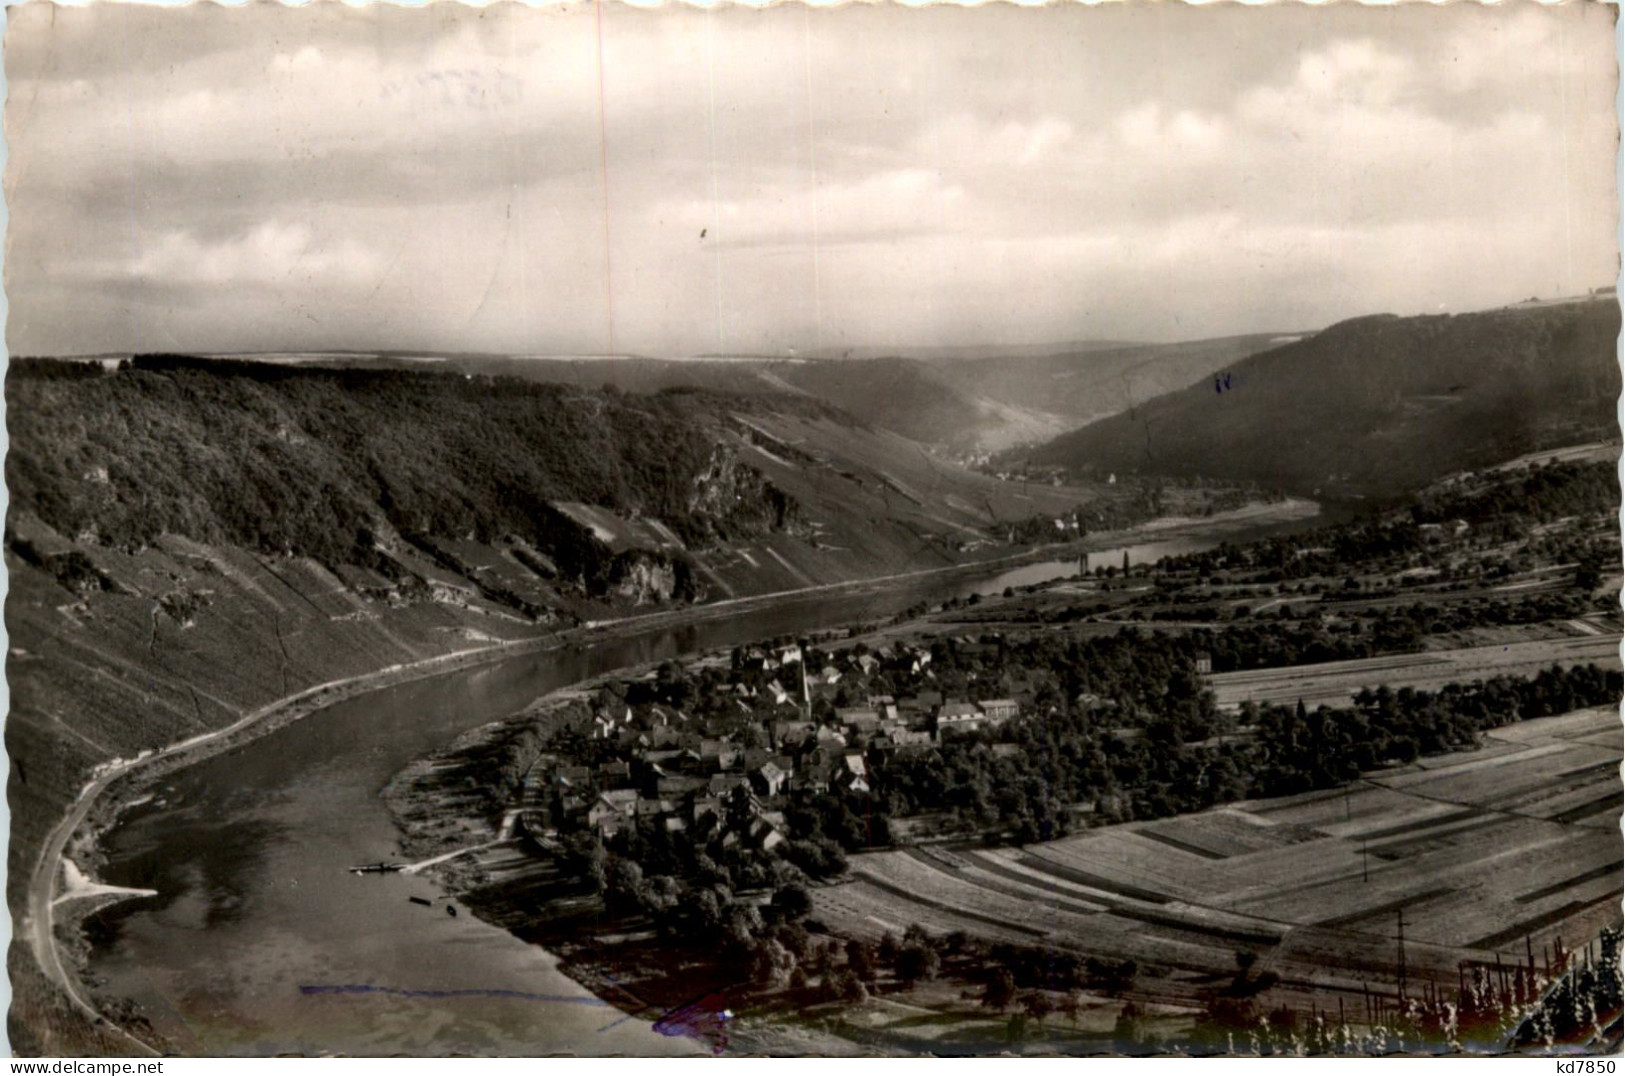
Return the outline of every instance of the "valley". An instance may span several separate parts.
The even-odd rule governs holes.
[[[22,1070],[150,1074],[202,1064],[533,1059],[566,1069],[612,1058],[993,1058],[1514,1056],[1598,1074],[1625,1048],[1622,531],[1617,8],[1602,4],[732,4],[32,3],[6,10],[5,476],[8,1048]]]
[[[1001,685],[1024,710],[1035,684],[1067,665],[1053,644],[1099,648],[1156,679],[1205,650],[1214,670],[1184,711],[1147,695],[1092,740],[1140,759],[1150,744],[1181,744],[1159,778],[1081,797],[1053,773],[1012,800],[918,800],[935,776],[868,799],[866,837],[845,836],[835,876],[808,871],[819,922],[845,944],[870,945],[866,923],[900,924],[881,904],[923,891],[909,881],[920,868],[966,877],[986,826],[994,848],[1164,817],[1290,786],[1461,747],[1460,732],[1438,730],[1242,775],[1286,708],[1367,708],[1373,683],[1453,700],[1462,683],[1581,676],[1580,694],[1611,690],[1584,670],[1617,671],[1618,617],[1595,604],[1613,554],[1603,514],[1610,446],[1569,446],[1446,477],[1394,516],[1341,505],[1316,525],[1313,500],[1264,494],[1249,480],[1032,470],[985,474],[803,392],[771,394],[670,386],[651,394],[449,372],[140,357],[86,366],[19,363],[7,388],[20,413],[7,466],[15,497],[8,525],[13,841],[13,902],[28,902],[10,958],[20,1021],[48,1048],[72,1042],[175,1044],[180,1025],[106,984],[125,981],[117,960],[82,982],[79,962],[108,960],[79,930],[163,934],[141,902],[176,900],[175,884],[106,849],[127,808],[138,821],[171,779],[308,715],[362,704],[368,693],[537,659],[575,668],[655,632],[675,656],[795,604],[827,634],[888,648],[948,645],[957,654],[1026,639],[1028,676]],[[544,942],[577,980],[614,997],[597,942],[579,938],[512,917],[511,894],[562,883],[573,867],[537,867],[485,807],[465,818],[430,794],[407,811],[410,853],[497,930]],[[1029,882],[1001,874],[959,905],[934,895],[905,921],[974,939],[941,959],[975,989],[988,945],[1014,944],[1023,915],[987,895],[1031,895]],[[1134,1035],[1184,1035],[1204,991],[1138,981]],[[1162,941],[1114,929],[1139,959],[1092,941],[1080,922],[1065,929],[1098,985],[1125,959],[1160,967]],[[742,995],[752,1042],[779,1043],[785,986],[717,982]],[[904,721],[870,781],[901,781],[924,730]],[[128,901],[58,901],[58,857]],[[1177,788],[1200,749],[1225,756],[1225,778],[1203,793]],[[1097,725],[1118,694],[1073,684],[1056,697]],[[631,951],[616,979],[640,983],[636,1012],[668,992]],[[949,1012],[936,987],[908,981],[890,1003]],[[1202,927],[1199,918],[1167,929],[1250,937],[1249,912]],[[1586,823],[1597,790],[1576,786],[1554,824]],[[1005,1026],[999,1014],[963,1025],[962,1049]],[[1121,1024],[1124,993],[1088,1003]],[[840,1032],[813,1036],[824,1050],[856,1032],[830,1009]],[[834,966],[805,990],[849,990]],[[1591,929],[1556,912],[1540,928]],[[991,758],[1016,759],[1004,734]],[[1034,1007],[1071,1003],[1038,990]],[[1088,915],[1124,916],[1111,901]],[[750,907],[748,884],[727,905]]]
[[[1098,532],[1106,545],[1169,506],[1199,518],[1210,492],[1008,483],[964,470],[887,431],[870,430],[817,402],[683,394],[644,397],[544,386],[513,392],[502,383],[443,374],[363,373],[169,358],[102,364],[13,363],[7,389],[12,411],[7,534],[12,838],[9,893],[20,925],[8,960],[15,986],[14,1039],[47,1050],[104,1039],[83,1007],[60,994],[61,967],[42,978],[35,963],[36,928],[52,932],[28,879],[55,876],[54,847],[66,847],[93,872],[93,834],[111,815],[63,817],[96,774],[158,770],[159,755],[272,710],[283,721],[338,697],[312,689],[341,680],[355,687],[556,645],[574,628],[652,614],[651,624],[675,623],[714,604],[731,615],[795,592],[832,595],[856,583],[867,607],[920,571],[945,573],[1043,556],[1043,543]],[[1041,536],[1011,541],[1015,525]],[[604,645],[601,626],[585,642]]]
[[[1405,506],[1325,526],[953,598],[886,618],[603,676],[549,695],[514,717],[473,730],[397,774],[387,794],[410,859],[468,851],[436,868],[447,894],[487,920],[563,956],[566,971],[599,994],[656,1015],[698,990],[739,1015],[740,1043],[844,1040],[863,1049],[942,1053],[1215,1050],[1353,1052],[1536,1045],[1543,1034],[1592,1050],[1618,1031],[1619,904],[1620,620],[1591,566],[1612,560],[1611,465],[1564,452],[1558,459],[1455,477]],[[1583,970],[1597,1010],[1530,1006]],[[1472,526],[1429,530],[1438,511],[1472,517]],[[1460,638],[1489,632],[1509,641],[1462,648]]]

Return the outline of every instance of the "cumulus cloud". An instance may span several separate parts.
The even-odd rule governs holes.
[[[108,274],[172,286],[228,287],[240,285],[351,284],[375,278],[380,266],[378,256],[351,238],[319,242],[305,224],[268,221],[240,235],[215,242],[202,241],[185,231],[166,232],[132,259],[108,268]]]
[[[1616,271],[1612,19],[1601,5],[1234,8],[1135,5],[907,11],[891,6],[772,10],[374,6],[17,8],[8,39],[11,344],[26,352],[116,350],[157,331],[170,346],[215,350],[380,346],[672,354],[853,345],[1202,335],[1306,327],[1373,310],[1460,309],[1596,286]]]

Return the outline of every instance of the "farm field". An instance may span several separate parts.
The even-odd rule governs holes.
[[[1362,1013],[1366,991],[1393,1000],[1399,992],[1398,933],[1402,909],[1408,997],[1431,985],[1455,991],[1461,965],[1542,961],[1557,945],[1580,946],[1620,918],[1622,864],[1620,760],[1625,752],[1618,716],[1609,709],[1591,709],[1522,723],[1488,734],[1483,748],[1367,775],[1349,788],[1237,804],[1196,815],[1106,827],[1073,838],[1021,848],[936,847],[902,849],[852,857],[849,881],[814,891],[815,916],[837,932],[872,938],[918,923],[939,934],[958,930],[990,940],[1059,947],[1109,959],[1135,959],[1140,969],[1131,997],[1196,1013],[1207,990],[1233,976],[1238,949],[1257,953],[1257,967],[1280,976],[1270,1001],[1303,1011]]]
[[[1465,682],[1497,675],[1531,676],[1555,664],[1565,666],[1593,663],[1608,669],[1620,669],[1620,636],[1610,633],[1343,661],[1215,674],[1209,679],[1220,708],[1235,709],[1245,702],[1288,704],[1301,700],[1308,706],[1348,704],[1360,689],[1380,683],[1395,689],[1407,686],[1431,691],[1451,682]]]

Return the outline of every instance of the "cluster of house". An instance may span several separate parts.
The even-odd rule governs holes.
[[[814,717],[813,699],[825,696],[841,674],[833,668],[793,675],[772,674],[803,659],[797,647],[780,654],[746,653],[739,681],[722,686],[730,704],[701,717],[662,703],[599,709],[591,719],[590,736],[610,743],[613,759],[593,766],[545,755],[524,778],[523,808],[528,829],[591,828],[606,838],[638,824],[661,824],[671,831],[685,830],[711,815],[724,830],[724,839],[770,849],[785,840],[783,810],[794,793],[869,792],[869,764],[895,752],[925,751],[953,735],[1000,725],[1019,716],[1021,707],[1016,699],[960,700],[927,690],[903,698],[870,694],[863,706],[835,708],[823,721]],[[851,658],[855,671],[873,672],[881,660],[865,653]],[[901,656],[916,672],[931,659],[929,650]],[[725,832],[731,823],[737,830],[740,806],[751,822],[740,832]],[[756,701],[776,704],[763,715]]]

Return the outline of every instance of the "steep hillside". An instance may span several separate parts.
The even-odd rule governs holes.
[[[1163,394],[1184,387],[1207,374],[1290,339],[1273,333],[1163,344],[1106,345],[1060,349],[1040,354],[963,357],[939,364],[942,377],[968,394],[996,400],[1009,406],[1051,412],[1064,416],[1071,426],[1080,426],[1127,410]]]
[[[1038,405],[1017,405],[994,393],[982,392],[944,377],[941,368],[907,358],[880,358],[858,362],[840,361],[797,363],[775,372],[781,379],[810,395],[829,402],[871,424],[923,443],[942,445],[957,451],[996,451],[1022,444],[1038,444],[1074,426],[1070,419]]]
[[[14,518],[30,518],[78,546],[140,552],[164,535],[364,571],[398,587],[424,577],[425,565],[463,579],[482,596],[532,618],[576,611],[588,605],[707,597],[695,571],[751,543],[776,538],[848,556],[827,558],[813,583],[902,568],[925,534],[947,549],[981,537],[990,523],[1077,508],[1080,492],[1044,488],[1036,495],[926,458],[919,448],[805,396],[671,390],[651,395],[483,377],[373,369],[331,369],[157,357],[139,359],[109,374],[99,366],[19,361],[8,379],[12,448],[6,464]],[[16,555],[77,577],[93,566],[68,568],[39,552],[13,526],[9,534]],[[730,592],[761,592],[772,585],[722,573]],[[831,522],[824,507],[862,512],[843,528]]]
[[[798,393],[833,405],[867,424],[957,454],[987,453],[1043,443],[1072,429],[1133,407],[1280,342],[1278,334],[1260,334],[1171,344],[1123,344],[1107,342],[1009,348],[945,348],[902,354],[847,353],[839,357],[668,360],[641,358],[551,360],[482,355],[433,356],[437,367],[595,388],[607,385],[645,394],[679,386],[748,395]],[[424,357],[382,356],[385,362],[421,363]]]
[[[763,358],[675,360],[637,358],[556,360],[464,355],[447,357],[436,363],[453,369],[593,388],[609,385],[631,392],[651,393],[678,387],[757,396],[793,393],[831,404],[866,424],[923,443],[959,452],[992,451],[1044,441],[1076,425],[1071,418],[979,393],[971,386],[954,383],[940,367],[913,359],[883,358],[858,360],[782,359]]]
[[[1030,454],[1032,462],[1066,467],[1080,474],[1109,472],[1251,481],[1296,492],[1381,497],[1415,489],[1446,473],[1493,464],[1542,447],[1616,436],[1615,403],[1621,389],[1614,345],[1620,329],[1619,307],[1610,299],[1521,306],[1456,316],[1372,316],[1339,324],[1313,336],[1245,359],[1188,387],[1057,439]]]
[[[1012,552],[1011,538],[1055,532],[1048,518],[1077,510],[1093,528],[1143,520],[1156,503],[1144,491],[1005,483],[952,466],[892,432],[876,429],[805,395],[678,390],[651,395],[451,373],[149,358],[122,364],[13,361],[7,378],[9,511],[6,536],[11,831],[9,893],[17,910],[44,838],[96,766],[214,730],[314,685],[548,636],[566,624],[690,602],[751,596],[974,561]],[[11,952],[13,1042],[47,1054],[79,1016],[39,974],[21,941]]]
[[[395,353],[279,357],[283,364],[316,364],[360,369],[441,370],[595,389],[612,386],[625,392],[652,393],[681,388],[748,396],[800,395],[834,406],[863,423],[963,457],[1040,444],[1081,425],[1132,407],[1279,341],[1280,337],[1265,334],[1172,344],[1122,344],[1109,342],[981,348],[905,349],[905,355],[863,352],[812,358],[718,357],[678,360],[638,357],[556,359],[471,353],[446,355]]]

